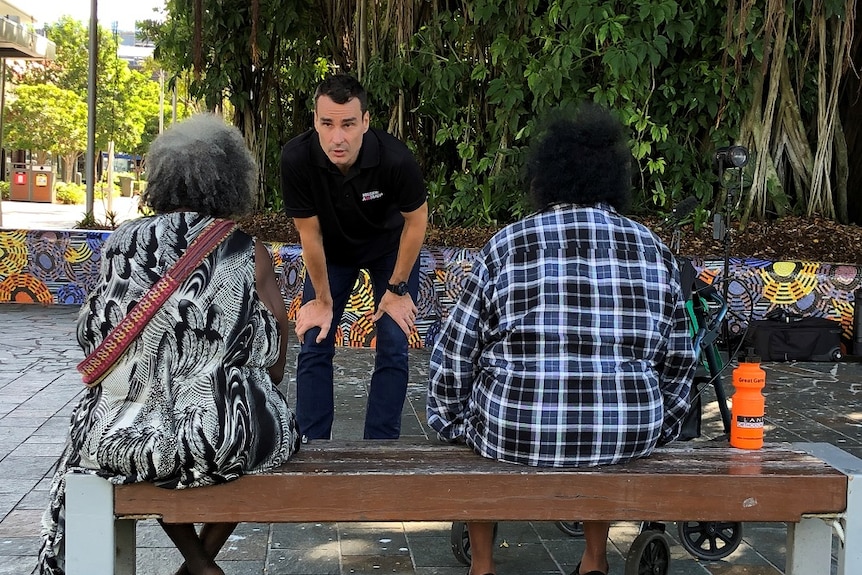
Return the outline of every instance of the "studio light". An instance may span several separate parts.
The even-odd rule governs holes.
[[[741,168],[747,164],[749,159],[749,151],[743,146],[733,145],[735,146],[722,147],[717,150],[715,158],[719,164],[725,164],[729,167]]]
[[[737,168],[739,179],[739,184],[736,190],[741,193],[743,189],[743,167],[749,162],[749,151],[744,146],[733,145],[717,148],[715,155],[715,160],[718,170],[718,181],[725,189],[725,205],[723,214],[717,212],[714,214],[713,233],[715,239],[721,239],[724,245],[724,262],[722,280],[723,284],[722,297],[727,303],[729,295],[730,273],[730,228],[729,223],[732,211],[734,187],[729,184],[724,178],[726,168]],[[730,342],[730,335],[726,321],[722,327],[724,340],[728,346],[728,354],[733,355]]]

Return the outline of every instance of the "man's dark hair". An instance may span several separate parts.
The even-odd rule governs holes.
[[[605,202],[621,213],[627,209],[631,200],[632,174],[632,157],[622,125],[609,111],[595,104],[583,104],[573,114],[570,110],[557,109],[550,114],[529,153],[526,165],[526,177],[530,190],[530,198],[535,208],[540,210],[557,203],[588,205]]]
[[[318,99],[322,96],[327,96],[337,104],[345,104],[353,98],[358,98],[362,115],[367,111],[367,93],[363,86],[353,77],[347,74],[335,74],[323,80],[318,86],[315,92],[314,97],[315,109]]]

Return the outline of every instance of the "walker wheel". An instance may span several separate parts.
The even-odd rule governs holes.
[[[726,557],[735,551],[742,539],[742,522],[678,522],[678,532],[681,544],[691,555],[704,560],[719,560]]]
[[[570,536],[575,537],[583,537],[584,535],[583,523],[579,521],[559,521],[555,524],[562,532]]]
[[[626,557],[625,570],[625,575],[667,575],[670,562],[670,547],[666,535],[661,531],[649,529],[640,533],[633,542]]]
[[[466,522],[453,522],[451,527],[450,536],[450,543],[452,551],[456,559],[464,565],[469,566],[471,563],[471,559],[469,533]],[[496,539],[499,525],[495,522],[493,534],[495,541]]]

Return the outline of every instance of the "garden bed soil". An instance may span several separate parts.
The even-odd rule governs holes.
[[[765,222],[750,222],[743,230],[731,229],[729,254],[733,257],[750,257],[772,261],[789,260],[862,265],[862,227],[855,225],[843,225],[833,221],[817,217],[808,218],[792,216]],[[282,214],[268,213],[244,217],[240,221],[240,228],[265,241],[298,244],[299,238],[292,221]],[[430,224],[426,238],[426,245],[472,248],[481,247],[499,228],[490,226],[452,227],[440,228]],[[724,241],[714,239],[712,226],[705,226],[697,231],[690,224],[681,226],[680,255],[708,259],[723,259],[725,251]],[[674,230],[672,225],[659,218],[637,218],[651,229],[667,244],[671,244]]]

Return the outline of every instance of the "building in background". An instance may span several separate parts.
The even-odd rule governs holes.
[[[137,38],[137,30],[129,31],[117,30],[115,33],[117,41],[117,56],[127,62],[130,69],[141,71],[144,61],[152,57],[154,50],[154,45],[151,43],[146,43]],[[113,27],[117,23],[112,23]]]
[[[0,15],[9,20],[25,26],[35,27],[38,22],[35,16],[28,13],[18,7],[15,3],[7,1],[0,1]]]
[[[37,21],[35,17],[11,2],[4,0],[0,0],[0,58],[7,59],[53,59],[55,55],[55,45],[43,35],[37,32],[35,28]]]
[[[0,180],[6,181],[7,152],[2,140],[6,90],[5,82],[7,61],[30,60],[39,60],[48,61],[54,59],[56,52],[55,44],[35,29],[37,22],[35,17],[13,3],[5,0],[0,0]],[[29,151],[18,150],[13,152],[11,160],[12,180],[10,184],[10,197],[14,199],[43,201],[53,201],[53,183],[54,175],[52,166],[33,162],[33,157]],[[0,211],[0,226],[2,226],[2,211]]]

